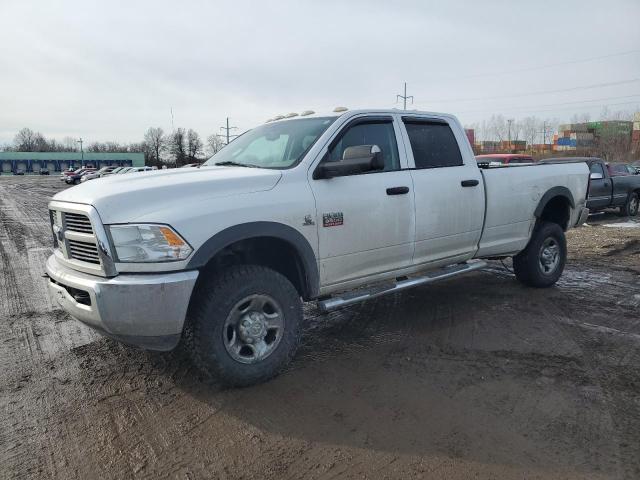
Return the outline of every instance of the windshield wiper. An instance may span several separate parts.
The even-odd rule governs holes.
[[[233,161],[221,161],[223,162],[216,163],[213,165],[220,166],[235,166],[251,168],[262,168],[258,166],[251,164],[246,164]]]

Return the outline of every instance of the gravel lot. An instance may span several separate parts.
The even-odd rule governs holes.
[[[0,477],[5,478],[427,478],[640,478],[640,229],[606,225],[628,221],[611,214],[592,216],[588,226],[569,233],[570,259],[558,287],[542,290],[524,288],[498,262],[487,271],[372,301],[328,315],[319,314],[313,304],[306,305],[307,328],[302,348],[288,372],[265,385],[232,391],[203,383],[179,351],[168,354],[150,353],[130,348],[101,337],[67,316],[48,298],[42,273],[51,242],[46,203],[64,185],[54,177],[0,177]]]

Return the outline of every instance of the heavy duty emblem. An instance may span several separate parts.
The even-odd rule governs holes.
[[[327,213],[323,214],[323,227],[331,227],[343,225],[343,212],[333,212],[331,213]]]

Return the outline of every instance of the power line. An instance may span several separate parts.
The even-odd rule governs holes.
[[[444,79],[463,79],[487,77],[534,71],[568,65],[572,65],[616,57],[629,55],[640,52],[640,49],[626,51],[593,57],[548,64],[498,72],[491,72],[462,76],[440,77]]]
[[[594,102],[598,102],[602,101],[624,99],[628,98],[639,97],[640,94],[635,94],[631,95],[610,97],[605,97],[587,100],[576,101],[555,103],[551,104],[544,104],[524,106],[511,107],[499,108],[505,110],[516,110],[533,108],[542,107],[551,107],[567,105],[574,105]],[[458,113],[479,113],[486,112],[489,110],[483,109],[479,109],[477,110],[470,110]],[[634,101],[629,103],[635,103]]]
[[[490,100],[506,98],[515,98],[529,96],[542,95],[552,93],[560,93],[564,92],[589,89],[633,83],[640,81],[640,78],[631,79],[613,82],[609,82],[573,87],[561,89],[541,91],[526,93],[487,97],[480,97],[461,99],[431,100],[427,101],[430,103],[452,103],[468,101]]]
[[[609,104],[605,103],[599,104],[588,105],[568,107],[561,108],[543,109],[539,109],[523,110],[524,113],[537,112],[570,110],[579,109],[599,107],[609,107],[627,105],[640,105],[640,99],[637,101],[624,102]],[[453,112],[457,115],[461,115],[467,113],[498,113],[502,110],[507,111],[512,111],[508,108],[501,109],[497,108],[492,110],[477,111],[471,112]]]

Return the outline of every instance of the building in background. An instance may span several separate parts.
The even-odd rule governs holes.
[[[83,153],[77,152],[0,152],[0,173],[7,174],[20,170],[29,173],[38,174],[41,169],[48,169],[50,173],[59,172],[68,168],[80,168],[84,166],[90,166],[96,168],[100,168],[104,166],[145,166],[144,153],[99,153],[87,152]]]
[[[465,133],[468,139],[470,144],[473,146],[475,145],[475,130],[473,129],[465,129]]]

